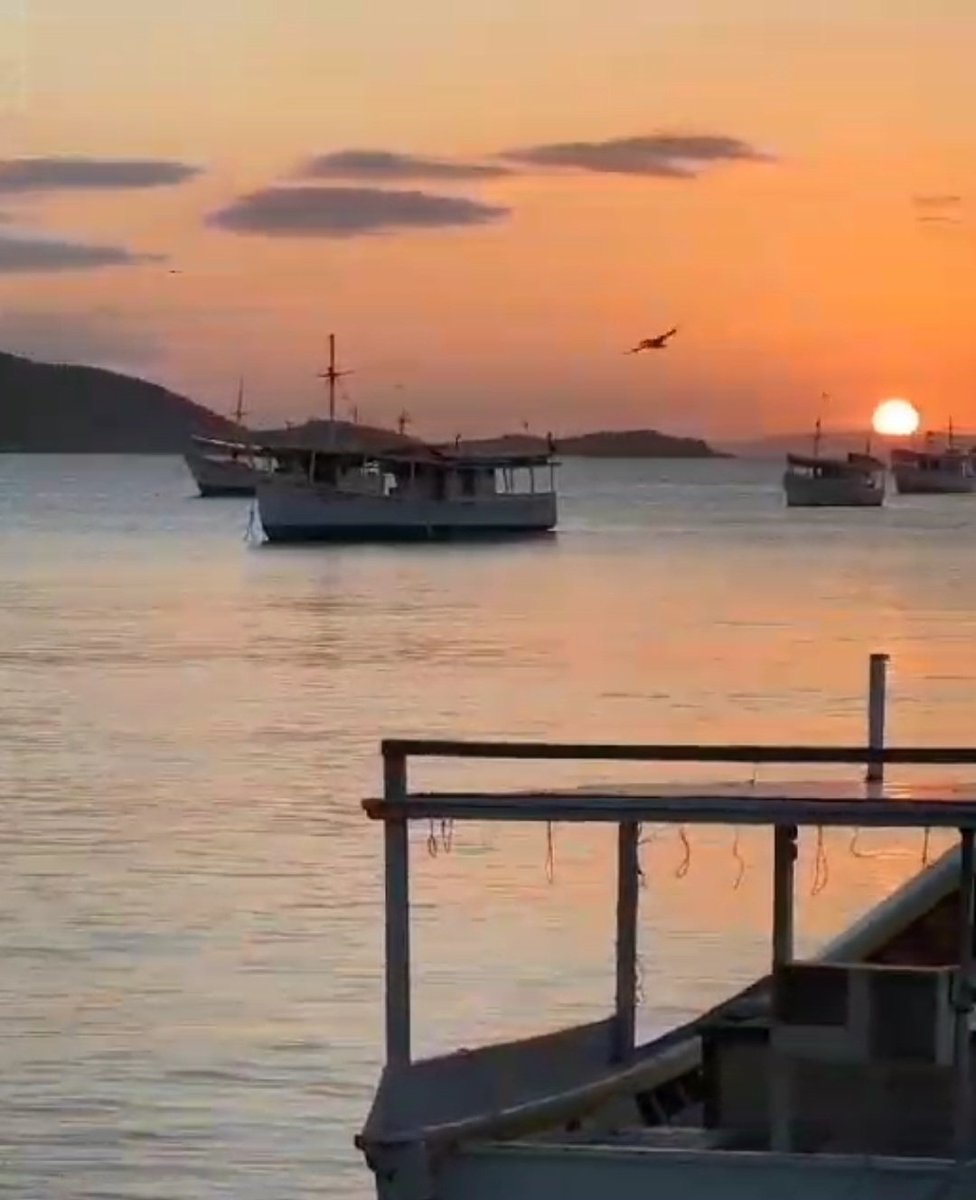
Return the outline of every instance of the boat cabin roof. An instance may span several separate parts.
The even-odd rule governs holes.
[[[553,455],[546,451],[486,455],[456,451],[444,451],[422,444],[416,446],[375,449],[367,447],[312,447],[295,444],[259,447],[261,452],[276,458],[294,458],[307,459],[313,454],[318,460],[330,460],[339,465],[349,466],[370,462],[392,469],[406,465],[425,466],[448,470],[475,469],[488,470],[545,466],[555,463]]]
[[[852,453],[845,457],[810,456],[792,453],[787,453],[787,459],[788,465],[816,469],[828,469],[834,472],[838,472],[874,470],[884,470],[884,464],[874,456],[866,454]]]

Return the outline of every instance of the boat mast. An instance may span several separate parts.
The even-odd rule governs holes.
[[[338,370],[336,364],[336,341],[334,333],[329,333],[329,366],[325,372],[319,373],[319,377],[328,381],[329,408],[329,439],[330,445],[334,445],[335,439],[335,400],[336,382],[341,377],[352,373],[346,370]]]
[[[241,375],[239,382],[236,407],[234,411],[234,417],[236,425],[241,428],[245,412],[243,406],[244,389],[243,378]]]
[[[821,419],[818,415],[815,425],[815,429],[813,439],[813,457],[818,457],[821,438]]]

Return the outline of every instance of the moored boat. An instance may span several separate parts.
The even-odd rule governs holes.
[[[782,481],[788,507],[877,507],[883,504],[885,493],[885,467],[881,461],[868,454],[851,453],[845,457],[807,456],[796,454],[787,454],[787,467]]]
[[[257,459],[252,445],[244,440],[229,440],[195,435],[184,455],[184,459],[203,497],[254,496],[258,473],[268,464]],[[237,429],[242,429],[244,392],[243,379],[239,382],[236,407],[233,416]]]
[[[844,457],[821,455],[822,425],[818,416],[814,429],[812,453],[808,455],[791,453],[787,455],[787,466],[782,479],[787,507],[878,507],[884,504],[886,473],[884,464],[869,453],[849,453]]]
[[[713,1196],[834,1200],[841,1195],[883,1196],[892,1200],[962,1200],[976,1194],[976,1066],[972,1045],[976,789],[947,783],[891,788],[876,777],[885,762],[976,766],[974,750],[737,746],[618,746],[397,740],[384,743],[384,794],[363,804],[369,817],[383,822],[386,865],[386,1062],[369,1117],[357,1141],[374,1173],[379,1200],[492,1200],[503,1195],[581,1200],[604,1194],[618,1200],[702,1200]],[[411,1054],[409,889],[410,821],[610,822],[617,829],[616,1002],[610,1018],[512,1042],[477,1047],[418,1061]],[[773,833],[770,972],[717,1008],[643,1046],[635,1038],[641,824],[765,826]],[[812,958],[798,958],[794,940],[795,867],[800,831],[849,827],[956,830],[959,846],[921,871]],[[868,764],[870,779],[773,785],[645,784],[635,789],[410,792],[408,763],[417,757],[646,762]]]
[[[342,448],[271,447],[264,451],[274,462],[274,470],[258,478],[256,493],[261,524],[269,541],[284,542],[442,539],[543,533],[553,530],[558,519],[554,461],[551,452],[490,457],[445,451],[420,444],[381,452]]]
[[[976,491],[976,466],[972,455],[950,444],[941,450],[898,448],[891,452],[891,466],[897,491],[901,494],[967,494]]]
[[[191,445],[184,454],[184,458],[202,497],[237,496],[253,496],[261,469],[251,446],[245,443],[200,437],[193,437]]]

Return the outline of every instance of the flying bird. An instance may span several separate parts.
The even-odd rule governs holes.
[[[661,350],[666,348],[669,339],[677,333],[677,327],[673,327],[667,331],[654,337],[642,339],[637,345],[624,353],[634,354],[649,350]]]

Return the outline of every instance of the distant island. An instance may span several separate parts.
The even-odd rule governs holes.
[[[121,373],[88,366],[49,364],[0,351],[0,453],[71,453],[180,454],[193,436],[233,439],[247,436],[264,445],[295,443],[314,447],[332,444],[371,451],[416,444],[417,439],[391,430],[339,421],[331,432],[326,421],[316,420],[293,426],[246,432],[226,417],[154,383]],[[560,455],[607,458],[704,458],[727,457],[700,439],[673,437],[651,429],[605,431],[554,438]],[[460,444],[463,450],[487,454],[545,450],[546,438],[514,433],[491,439],[464,439]],[[454,449],[453,441],[442,448]]]

